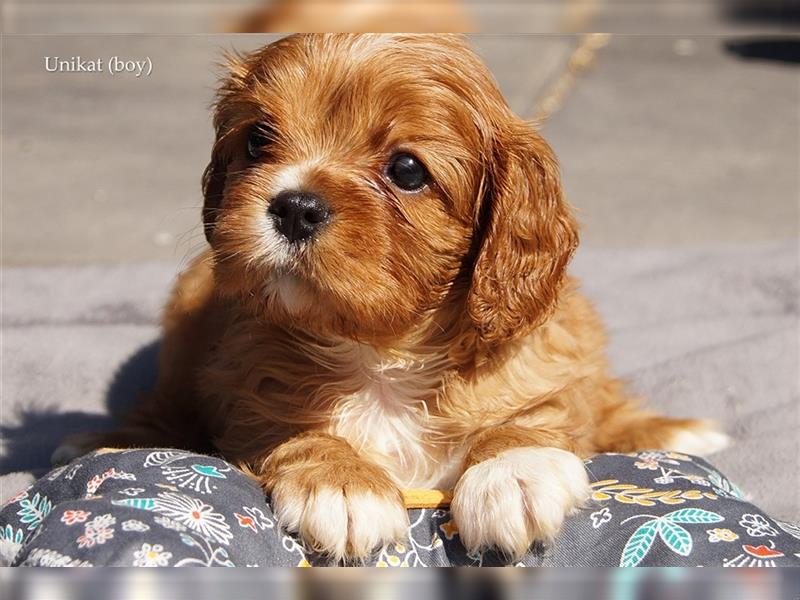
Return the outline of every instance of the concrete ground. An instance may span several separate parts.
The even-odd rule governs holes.
[[[729,18],[711,2],[676,12],[660,31],[649,16],[611,0],[565,4],[556,12],[554,3],[515,4],[515,12],[500,14],[493,3],[467,3],[478,23],[513,30],[534,17],[539,31],[578,26],[607,32],[621,26],[650,36],[617,35],[597,53],[595,66],[577,77],[562,106],[543,127],[561,159],[567,191],[584,224],[584,245],[624,247],[781,238],[798,232],[798,83],[795,64],[744,59],[727,47],[752,38],[754,29],[781,32],[774,23]],[[209,109],[216,77],[211,67],[224,48],[251,49],[273,39],[267,35],[38,36],[24,34],[57,23],[62,31],[76,31],[80,22],[46,12],[42,3],[4,2],[5,30],[21,32],[3,37],[3,265],[163,260],[180,262],[203,239],[199,233],[200,175],[209,155],[211,136]],[[471,39],[492,69],[513,109],[527,117],[564,73],[581,36],[566,34],[519,35],[479,34]],[[131,21],[100,14],[83,27],[186,31],[217,28],[229,13],[189,3],[162,4],[121,3],[139,17]],[[151,77],[48,73],[43,70],[43,56],[151,58],[154,68]],[[680,36],[672,32],[681,28],[715,35]]]
[[[212,139],[210,109],[217,72],[213,67],[224,49],[250,50],[275,38],[268,35],[226,36],[16,36],[3,38],[4,102],[3,265],[180,260],[202,240],[199,227],[200,176],[209,158]],[[493,69],[512,106],[521,113],[530,112],[550,81],[557,77],[576,42],[575,36],[506,36],[484,35],[475,38],[475,45]],[[43,69],[43,56],[152,59],[153,71],[150,77],[110,76],[106,73],[49,73]]]

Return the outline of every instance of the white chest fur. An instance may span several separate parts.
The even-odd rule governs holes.
[[[351,357],[359,364],[349,365],[352,369],[351,373],[360,379],[357,392],[342,398],[334,412],[330,432],[346,439],[359,451],[382,464],[402,487],[429,487],[446,488],[454,485],[461,456],[436,437],[435,419],[428,414],[428,403],[434,402],[440,388],[443,359],[432,353],[425,358],[412,360],[382,356],[369,346],[359,345]]]

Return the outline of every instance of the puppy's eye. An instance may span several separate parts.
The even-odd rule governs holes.
[[[269,125],[265,123],[258,123],[250,127],[247,140],[247,151],[250,158],[256,159],[262,156],[270,145],[275,141],[276,135],[275,130]]]
[[[394,185],[405,191],[419,191],[428,182],[429,178],[428,172],[422,163],[414,155],[404,152],[400,152],[392,156],[387,167],[387,175]]]

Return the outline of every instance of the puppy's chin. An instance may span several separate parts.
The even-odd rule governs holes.
[[[280,312],[285,312],[289,317],[294,318],[308,317],[315,302],[315,292],[310,283],[298,276],[291,273],[275,273],[267,286],[268,303],[270,307]]]

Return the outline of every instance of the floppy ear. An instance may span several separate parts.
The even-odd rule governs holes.
[[[226,138],[230,133],[229,125],[236,113],[240,96],[245,88],[245,79],[250,74],[247,62],[248,56],[229,52],[224,54],[224,62],[221,66],[225,69],[226,74],[221,81],[217,94],[214,113],[215,142],[213,146],[211,159],[202,176],[202,188],[204,197],[203,216],[204,229],[207,240],[211,240],[218,213],[222,206],[228,164],[230,159],[226,150]]]
[[[221,208],[226,177],[227,165],[228,161],[223,159],[221,150],[215,142],[211,160],[204,171],[202,179],[202,186],[204,198],[203,214],[203,225],[206,238],[210,244],[218,213]]]
[[[483,341],[490,346],[528,333],[547,319],[553,311],[568,263],[578,243],[577,225],[563,196],[557,162],[551,148],[528,124],[521,121],[513,124],[510,130],[496,137],[487,175],[488,188],[482,209],[483,235],[475,263],[467,304],[468,313]]]

